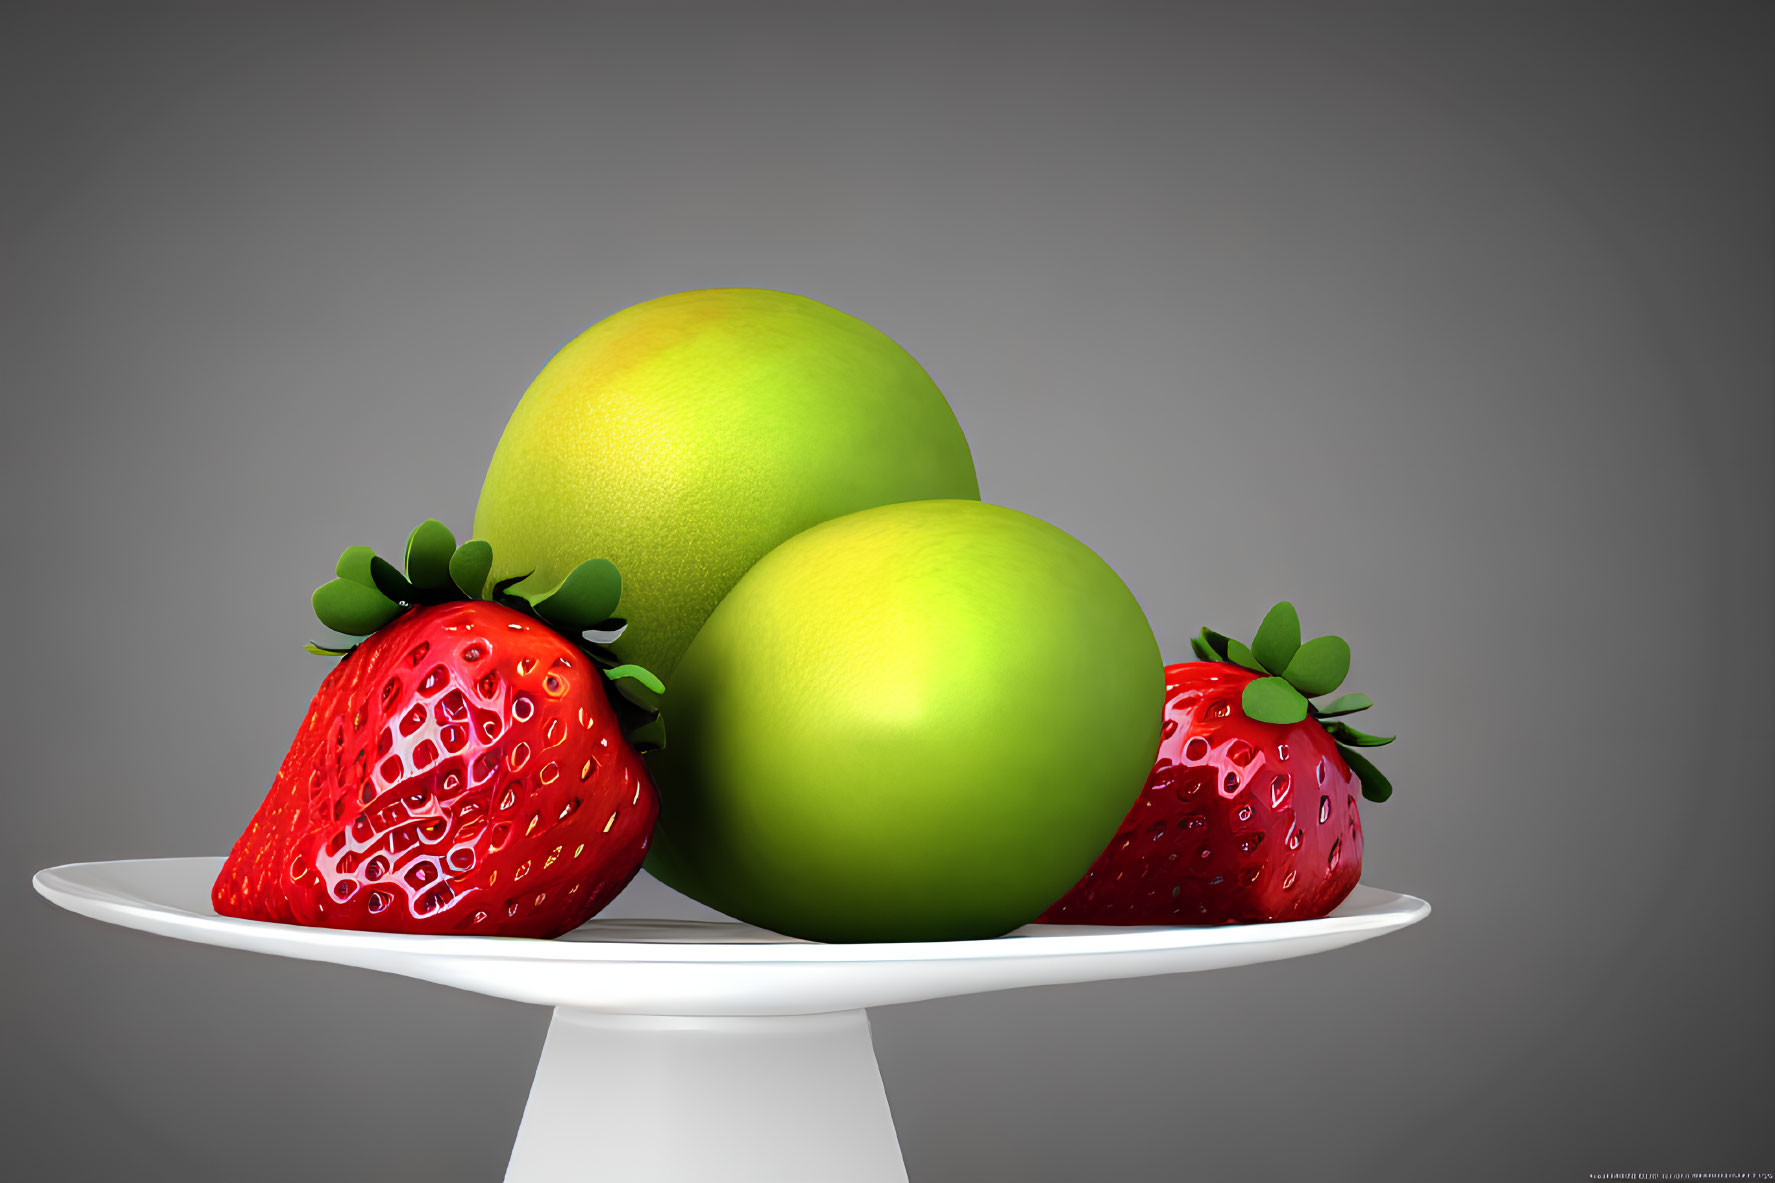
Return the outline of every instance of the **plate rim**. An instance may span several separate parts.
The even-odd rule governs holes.
[[[124,899],[80,879],[81,870],[161,863],[223,863],[221,856],[176,856],[141,859],[98,860],[60,864],[37,871],[31,880],[38,894],[59,907],[100,921],[203,944],[325,959],[328,951],[393,954],[418,958],[491,962],[668,963],[872,965],[942,961],[983,962],[1165,952],[1230,945],[1288,943],[1339,933],[1402,929],[1428,917],[1432,906],[1421,898],[1360,883],[1340,908],[1363,892],[1362,912],[1304,920],[1212,926],[1027,926],[997,938],[963,941],[824,943],[788,938],[762,942],[720,942],[573,940],[489,936],[377,933],[282,924],[202,913],[156,902]],[[1067,928],[1067,933],[1030,934],[1028,928]]]

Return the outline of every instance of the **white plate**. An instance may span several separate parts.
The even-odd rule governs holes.
[[[203,857],[71,864],[38,872],[33,882],[40,894],[61,907],[103,921],[194,942],[401,974],[505,999],[607,1013],[685,1016],[787,1015],[840,1011],[1010,988],[1218,969],[1315,953],[1366,940],[1414,923],[1430,913],[1427,902],[1361,885],[1330,915],[1321,919],[1254,925],[1164,928],[1030,925],[995,940],[874,944],[826,944],[800,941],[734,922],[596,919],[558,940],[380,934],[274,924],[218,916],[209,905],[209,890],[224,860]]]
[[[905,1183],[907,1178],[874,1054],[865,1007],[1019,987],[1199,971],[1299,956],[1362,941],[1416,922],[1431,910],[1423,900],[1361,886],[1329,917],[1309,921],[1205,928],[1029,926],[992,941],[820,945],[725,921],[596,919],[558,940],[375,934],[257,922],[216,916],[208,893],[224,860],[212,857],[72,864],[38,872],[33,885],[50,902],[91,918],[184,940],[405,975],[493,996],[556,1007],[508,1167],[506,1183],[550,1183],[593,1178],[658,1183]]]

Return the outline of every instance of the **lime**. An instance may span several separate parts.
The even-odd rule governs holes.
[[[625,580],[618,612],[631,626],[614,650],[670,682],[676,662],[708,614],[748,568],[780,542],[819,522],[876,505],[925,498],[978,498],[978,487],[967,442],[944,397],[918,363],[892,340],[860,320],[804,297],[761,289],[691,291],[636,305],[594,325],[557,352],[519,402],[491,460],[475,515],[475,536],[493,544],[493,581],[534,571],[533,587],[560,580],[582,560],[599,556],[613,561]]]
[[[1158,744],[1164,684],[1161,655],[1145,616],[1118,576],[1087,547],[1052,525],[1010,509],[965,500],[931,500],[873,508],[815,526],[777,547],[753,567],[714,611],[676,668],[666,750],[650,758],[663,806],[649,868],[672,885],[739,919],[791,935],[829,941],[990,938],[1032,920],[1073,885],[1109,842],[1142,787]]]

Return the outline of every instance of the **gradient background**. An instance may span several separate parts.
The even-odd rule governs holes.
[[[323,667],[303,654],[310,591],[348,540],[392,548],[428,513],[466,529],[487,458],[514,400],[559,343],[617,307],[692,286],[768,286],[810,294],[882,326],[928,366],[969,434],[986,498],[1046,517],[1095,547],[1134,588],[1174,660],[1200,623],[1247,634],[1274,598],[1296,598],[1309,629],[1348,636],[1399,793],[1366,813],[1369,882],[1431,899],[1435,916],[1402,935],[1316,958],[1204,975],[1007,993],[876,1011],[876,1046],[915,1180],[1577,1180],[1600,1170],[1775,1170],[1771,721],[1771,10],[1763,4],[1230,5],[736,8],[717,4],[586,7],[10,6],[5,23],[3,335],[5,459],[4,1159],[16,1178],[496,1180],[518,1120],[547,1013],[391,977],[175,943],[61,914],[28,892],[28,872],[60,861],[224,852],[261,796]],[[641,884],[628,909],[671,906],[665,888]]]

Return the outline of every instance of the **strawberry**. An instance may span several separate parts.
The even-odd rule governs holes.
[[[658,809],[654,788],[623,724],[645,735],[660,684],[640,667],[619,666],[601,644],[614,640],[624,625],[611,615],[620,596],[620,577],[604,559],[582,564],[556,587],[526,591],[521,578],[495,584],[491,600],[478,599],[492,564],[487,542],[457,543],[442,524],[428,520],[409,539],[405,576],[365,547],[350,547],[339,560],[338,578],[314,592],[314,605],[323,625],[363,640],[348,649],[309,648],[343,658],[324,679],[264,801],[229,856],[212,890],[213,906],[222,915],[287,923],[390,932],[552,937],[575,928],[600,910],[633,878],[645,855]]]
[[[1201,661],[1167,666],[1164,720],[1155,766],[1113,841],[1074,887],[1039,918],[1044,923],[1136,925],[1205,925],[1314,918],[1326,914],[1347,896],[1359,879],[1364,841],[1356,794],[1378,803],[1390,797],[1391,785],[1355,748],[1391,743],[1391,737],[1368,736],[1336,718],[1373,705],[1363,694],[1345,694],[1319,707],[1308,699],[1335,691],[1349,670],[1349,645],[1331,635],[1301,643],[1298,615],[1285,601],[1269,611],[1250,647],[1207,629],[1191,643]]]

